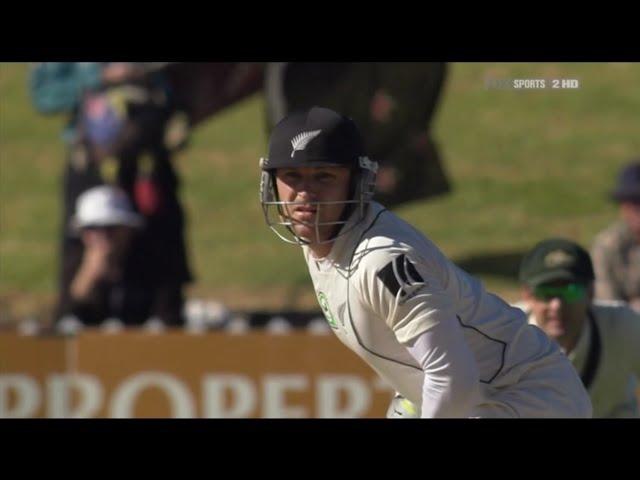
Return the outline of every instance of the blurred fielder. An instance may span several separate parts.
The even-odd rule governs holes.
[[[610,418],[621,417],[638,417],[638,402],[634,390],[640,375],[640,315],[623,302],[593,302],[594,292],[594,270],[589,254],[576,243],[564,239],[556,238],[545,240],[536,245],[523,259],[520,270],[520,279],[523,285],[521,306],[529,316],[529,322],[543,329],[548,336],[557,342],[576,368],[591,398],[594,417]]]
[[[407,223],[372,200],[377,164],[366,157],[361,135],[352,120],[329,109],[314,107],[307,111],[292,113],[276,126],[270,139],[269,157],[261,160],[261,201],[267,224],[284,241],[301,245],[320,305],[334,333],[397,391],[399,396],[390,409],[391,416],[450,417],[591,417],[591,403],[579,377],[566,357],[541,329],[528,324],[524,313],[484,290],[480,282],[459,269],[443,255],[433,243]]]

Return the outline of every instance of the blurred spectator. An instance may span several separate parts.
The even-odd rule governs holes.
[[[38,63],[31,73],[30,84],[33,101],[38,111],[45,114],[66,113],[71,116],[63,135],[69,151],[63,184],[64,199],[59,286],[60,292],[71,283],[70,273],[86,259],[81,240],[69,233],[67,227],[79,194],[96,185],[109,184],[120,186],[134,201],[136,210],[145,218],[144,227],[136,234],[137,242],[144,246],[146,262],[159,278],[182,286],[193,279],[188,265],[184,236],[184,214],[177,197],[179,182],[171,161],[171,152],[185,145],[189,125],[183,114],[175,108],[170,87],[163,72],[165,64],[133,63],[54,63]]]
[[[377,180],[376,200],[389,207],[446,193],[451,189],[442,165],[438,149],[430,133],[433,118],[446,77],[446,63],[370,62],[348,63],[268,63],[265,76],[265,92],[269,132],[283,117],[296,110],[306,110],[314,106],[326,107],[351,117],[360,128],[370,157],[380,164]]]
[[[567,355],[580,375],[592,401],[594,417],[638,417],[638,404],[634,390],[640,376],[640,316],[622,302],[602,304],[593,302],[594,271],[588,252],[575,243],[562,239],[550,239],[541,242],[525,255],[520,268],[520,279],[523,285],[522,293],[524,302],[518,305],[528,314],[530,323],[538,326],[550,337],[556,341]]]
[[[208,119],[249,96],[259,92],[263,88],[264,67],[263,63],[243,62],[181,62],[168,64],[163,70],[170,82],[175,101],[188,116],[190,126],[194,127]]]
[[[91,188],[79,196],[75,215],[71,218],[70,233],[79,237],[84,247],[81,261],[78,266],[70,256],[64,265],[65,277],[71,280],[63,286],[57,312],[57,319],[75,315],[85,325],[98,325],[109,319],[116,319],[127,325],[141,325],[152,317],[168,325],[182,324],[181,312],[183,305],[181,282],[161,274],[161,263],[148,261],[146,244],[141,234],[144,218],[135,212],[126,194],[119,188],[105,185]]]
[[[619,204],[620,220],[597,235],[592,248],[592,253],[596,277],[595,297],[600,300],[619,300],[627,302],[636,310],[640,312],[640,159],[628,165],[621,170],[615,189],[611,194],[612,199]]]

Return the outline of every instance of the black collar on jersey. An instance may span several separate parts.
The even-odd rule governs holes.
[[[601,352],[601,337],[595,319],[591,310],[589,309],[587,313],[591,329],[591,337],[587,357],[584,368],[580,375],[582,381],[586,389],[588,390],[592,383],[598,368],[600,362]]]

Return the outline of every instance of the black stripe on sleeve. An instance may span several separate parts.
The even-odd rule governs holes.
[[[394,260],[388,264],[376,274],[377,276],[389,290],[395,297],[400,289],[400,285],[395,275],[393,266]]]
[[[405,270],[406,256],[403,254],[399,256],[394,259],[395,269],[397,273],[396,279],[403,285],[407,283],[407,278]]]
[[[409,279],[410,279],[408,283],[412,284],[419,283],[424,283],[424,279],[418,272],[413,264],[409,259],[405,257],[405,263],[407,272]]]

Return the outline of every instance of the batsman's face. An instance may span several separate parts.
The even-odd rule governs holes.
[[[280,201],[297,203],[293,205],[283,205],[281,214],[294,222],[292,227],[297,235],[308,240],[312,243],[329,239],[336,225],[320,225],[318,230],[321,236],[317,239],[316,224],[322,224],[339,221],[345,207],[344,203],[328,204],[319,204],[315,202],[342,202],[348,200],[350,171],[347,167],[303,167],[299,168],[286,168],[278,169],[276,173],[276,186]]]
[[[537,325],[544,330],[547,335],[560,343],[564,343],[568,339],[576,339],[579,335],[582,329],[587,316],[588,307],[591,301],[591,293],[589,292],[581,299],[574,301],[568,301],[560,297],[546,298],[538,298],[531,289],[525,289],[524,294],[525,299],[529,304]],[[554,282],[547,285],[554,287],[564,287],[568,282]]]

